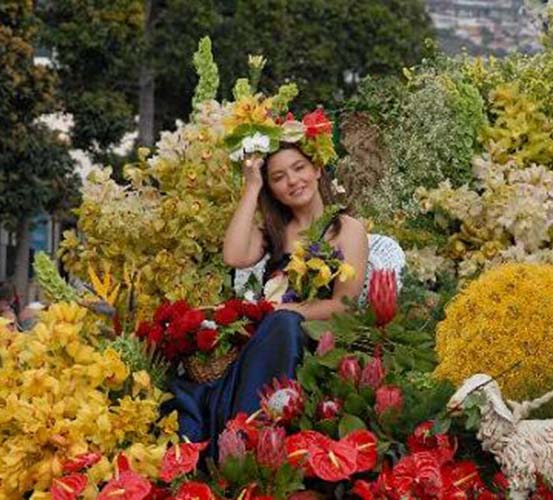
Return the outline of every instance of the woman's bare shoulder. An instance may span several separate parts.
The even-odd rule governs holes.
[[[346,232],[348,235],[357,234],[366,234],[367,230],[364,223],[358,219],[346,214],[340,215],[340,220],[342,224],[342,231]]]

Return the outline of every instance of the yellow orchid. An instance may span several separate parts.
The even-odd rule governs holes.
[[[325,261],[319,258],[310,258],[306,263],[307,267],[312,270],[318,271],[317,275],[314,277],[312,282],[316,289],[318,289],[328,285],[331,281],[333,277],[332,272],[330,268],[325,262]]]
[[[88,275],[95,293],[106,302],[111,305],[114,305],[120,288],[120,283],[115,284],[110,273],[111,267],[110,263],[103,261],[103,278],[101,278],[90,263],[88,267]]]
[[[301,289],[301,283],[308,270],[305,261],[300,257],[295,256],[297,255],[292,255],[291,259],[285,269],[285,272],[289,273],[290,280],[293,284],[296,289]]]
[[[228,131],[232,131],[236,127],[243,124],[275,125],[274,121],[270,116],[269,112],[272,107],[272,100],[268,99],[260,100],[260,96],[245,96],[233,105],[231,116],[224,120],[225,127]]]
[[[342,263],[338,271],[338,278],[340,282],[344,282],[354,278],[356,274],[355,269],[354,267],[349,264],[344,262],[345,263]]]

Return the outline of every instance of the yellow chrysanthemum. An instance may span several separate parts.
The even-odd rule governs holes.
[[[506,397],[513,399],[523,399],[539,395],[547,388],[553,386],[553,304],[550,297],[553,286],[553,265],[521,264],[512,263],[496,267],[483,274],[464,289],[446,308],[446,318],[437,326],[436,348],[439,364],[435,371],[436,376],[449,379],[458,385],[466,378],[476,373],[486,373],[495,377],[507,370],[498,381]]]

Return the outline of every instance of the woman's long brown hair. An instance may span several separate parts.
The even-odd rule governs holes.
[[[264,164],[261,169],[263,180],[263,185],[259,195],[259,204],[263,219],[263,230],[267,245],[267,250],[271,255],[268,266],[272,267],[279,264],[284,256],[285,238],[285,233],[286,227],[292,219],[293,214],[289,207],[283,204],[274,197],[270,189],[268,179],[268,163],[271,157],[279,151],[283,149],[295,149],[313,164],[310,158],[305,155],[297,146],[287,143],[283,143],[278,151],[272,154],[267,156]],[[315,167],[316,168],[321,168],[321,175],[319,179],[319,190],[324,205],[327,206],[335,202],[331,187],[331,181],[324,167]],[[339,235],[341,227],[341,222],[339,217],[337,217],[330,228],[333,236]]]

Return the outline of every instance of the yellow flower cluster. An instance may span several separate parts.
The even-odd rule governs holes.
[[[237,126],[245,124],[275,126],[275,121],[271,118],[271,111],[273,106],[273,102],[271,98],[265,98],[260,94],[255,95],[247,95],[242,97],[230,106],[230,112],[228,117],[223,121],[228,132],[234,130]]]
[[[73,303],[59,303],[51,306],[31,332],[22,333],[11,332],[0,326],[0,435],[0,498],[14,499],[22,498],[25,493],[34,490],[36,499],[50,487],[53,478],[61,475],[63,463],[81,453],[96,452],[103,454],[103,459],[89,470],[90,484],[85,493],[84,498],[96,498],[97,494],[94,483],[110,478],[113,473],[111,462],[117,453],[133,443],[125,452],[130,457],[135,469],[153,477],[169,441],[176,440],[176,415],[169,416],[161,423],[157,423],[158,406],[164,394],[152,386],[146,371],[131,374],[115,350],[108,348],[102,352],[94,347],[97,343],[96,333],[87,317],[87,310]],[[116,391],[120,398],[109,398]]]
[[[446,378],[457,384],[475,373],[486,373],[495,377],[505,372],[498,380],[505,396],[512,399],[522,399],[540,395],[545,388],[553,387],[553,302],[550,297],[553,286],[553,265],[511,263],[499,266],[484,273],[463,290],[446,309],[446,318],[437,327],[436,349],[439,362],[434,374],[440,378]]]

